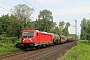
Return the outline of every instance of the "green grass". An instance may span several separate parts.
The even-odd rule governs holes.
[[[1,38],[0,41],[0,55],[4,54],[8,54],[9,53],[21,51],[18,47],[17,49],[15,45],[21,41],[19,39],[15,39],[15,41],[13,41],[13,38],[6,37],[4,38],[0,37]]]
[[[8,43],[0,43],[0,55],[5,54],[11,53],[14,52],[20,51],[20,49],[15,47],[15,45],[11,43],[7,44]]]
[[[78,39],[77,44],[88,44],[88,40],[79,40]]]
[[[78,44],[73,48],[72,49],[62,60],[90,60],[90,45],[89,45],[87,40],[80,40],[76,43]]]

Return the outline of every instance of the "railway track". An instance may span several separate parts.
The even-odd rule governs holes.
[[[29,55],[28,57],[17,59],[20,60],[44,60],[45,59],[46,60],[47,57],[55,54],[55,53],[59,53],[60,50],[61,52],[63,48],[64,52],[67,52],[64,50],[67,46],[69,50],[70,48],[74,45],[70,46],[71,44],[70,43],[66,43],[66,44],[54,46],[52,49],[45,50],[41,52],[33,54],[34,55]],[[49,59],[47,60],[50,60],[50,58],[53,58],[52,60],[54,59],[53,57],[49,57]],[[64,46],[64,47],[61,46],[65,45]],[[74,43],[73,41],[72,44]],[[62,53],[62,55],[63,55],[63,54]],[[57,59],[55,59],[55,60],[56,60]]]
[[[17,52],[8,54],[0,55],[0,60],[4,58],[9,57],[16,55],[23,54],[25,52],[23,51],[19,52]]]
[[[26,52],[24,52],[13,54],[10,56],[10,55],[5,57],[5,56],[0,58],[0,60],[55,60],[59,57],[63,55],[64,55],[65,52],[69,49],[75,45],[75,42],[70,42],[68,43],[67,43],[59,45],[49,47],[37,50],[30,51]]]
[[[51,49],[46,50],[35,54],[33,55],[27,56],[29,57],[18,59],[21,60],[28,60],[26,59],[31,60],[39,60],[47,56],[48,55],[49,55],[59,50],[58,48],[61,46],[58,45],[57,47],[55,46]],[[55,50],[54,51],[54,49],[55,49]],[[53,51],[52,52],[52,50],[53,50]],[[48,53],[47,54],[47,52],[48,52]]]

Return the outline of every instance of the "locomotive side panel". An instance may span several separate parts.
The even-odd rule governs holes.
[[[51,43],[52,41],[52,35],[50,34],[43,33],[39,33],[39,42],[42,43],[49,43],[47,42]]]

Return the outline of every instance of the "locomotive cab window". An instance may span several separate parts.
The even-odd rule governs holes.
[[[34,33],[35,32],[24,32],[23,35],[25,38],[29,38],[33,37]]]

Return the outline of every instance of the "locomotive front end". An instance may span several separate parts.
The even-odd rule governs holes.
[[[34,47],[34,32],[32,31],[24,30],[22,33],[21,42],[21,46],[25,48]]]
[[[23,32],[22,34],[22,38],[21,42],[24,43],[33,43],[33,38],[34,32]]]

